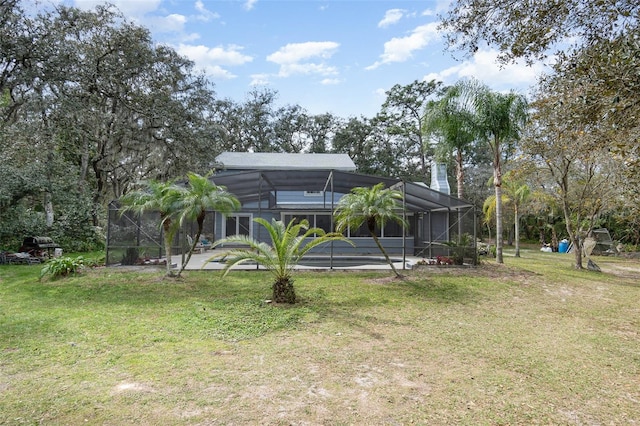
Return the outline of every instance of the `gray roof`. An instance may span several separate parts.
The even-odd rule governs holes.
[[[224,186],[242,202],[268,200],[271,195],[272,191],[293,191],[297,190],[320,191],[347,194],[355,187],[369,187],[381,182],[387,187],[393,187],[403,191],[407,209],[411,211],[439,211],[464,210],[473,208],[472,204],[452,196],[431,189],[422,184],[403,181],[397,178],[380,177],[349,172],[325,170],[267,170],[263,171],[247,171],[215,175],[210,178],[215,184]]]
[[[356,167],[354,163],[347,154],[337,154],[315,153],[304,154],[298,153],[260,153],[238,152],[223,152],[216,158],[216,162],[222,164],[224,169],[231,170],[328,170],[355,171]]]

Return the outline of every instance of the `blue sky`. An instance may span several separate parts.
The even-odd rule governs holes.
[[[385,99],[384,92],[396,84],[406,85],[416,80],[439,80],[449,84],[466,77],[476,77],[498,91],[514,89],[525,95],[543,69],[542,64],[531,67],[516,64],[502,69],[495,63],[496,52],[490,49],[480,50],[473,58],[463,58],[461,54],[445,51],[442,36],[437,30],[438,14],[447,11],[449,1],[325,0],[225,0],[111,0],[128,18],[150,29],[156,42],[169,45],[192,60],[214,83],[217,96],[243,102],[251,89],[267,87],[278,92],[277,105],[298,104],[314,115],[329,112],[342,117],[358,116],[374,117]],[[65,4],[91,9],[102,0],[62,0]]]

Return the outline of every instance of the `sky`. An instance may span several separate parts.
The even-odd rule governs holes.
[[[491,49],[480,50],[472,57],[465,58],[462,53],[446,51],[442,35],[438,30],[439,14],[444,14],[450,5],[448,0],[404,1],[374,0],[111,0],[129,19],[149,29],[155,42],[168,45],[193,61],[198,69],[204,71],[213,83],[217,97],[244,103],[251,90],[267,88],[277,92],[276,106],[299,105],[312,114],[331,113],[343,118],[364,116],[370,119],[377,114],[386,98],[385,92],[396,84],[407,85],[416,80],[436,80],[450,85],[463,78],[475,77],[497,91],[515,90],[526,95],[544,69],[540,63],[532,67],[516,64],[501,68],[495,60],[497,52]],[[64,4],[91,10],[103,0],[60,0]]]

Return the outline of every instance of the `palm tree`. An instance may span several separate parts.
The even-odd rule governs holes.
[[[511,92],[506,94],[492,91],[487,86],[472,79],[466,86],[462,94],[467,97],[469,105],[475,117],[475,123],[477,135],[487,142],[492,154],[494,171],[493,180],[495,190],[496,242],[496,263],[503,263],[503,229],[502,222],[503,218],[502,199],[502,175],[501,168],[502,158],[520,137],[520,133],[527,119],[527,102],[524,96]]]
[[[505,174],[503,181],[502,206],[509,204],[513,206],[515,239],[515,257],[520,257],[519,231],[520,219],[520,211],[523,204],[527,202],[531,194],[529,186],[517,178],[517,172],[511,170]],[[495,195],[490,195],[483,204],[484,220],[487,224],[495,217],[497,204],[495,201]]]
[[[529,186],[525,183],[518,179],[514,171],[510,171],[505,174],[504,187],[505,192],[512,202],[514,211],[515,237],[515,257],[520,257],[519,229],[520,219],[520,210],[524,203],[526,203],[530,196],[531,192]]]
[[[398,214],[398,210],[402,210],[397,201],[403,199],[403,194],[399,191],[385,188],[382,182],[370,188],[364,187],[353,188],[350,193],[343,196],[338,203],[335,213],[336,227],[339,233],[349,228],[355,230],[365,223],[371,236],[398,278],[402,278],[401,274],[397,271],[376,234],[376,226],[380,229],[391,219],[404,227],[408,225],[404,217]]]
[[[428,102],[424,123],[424,130],[427,135],[437,136],[439,151],[449,156],[451,151],[455,151],[457,198],[463,198],[464,168],[464,155],[476,138],[473,115],[461,101],[461,95],[466,88],[464,80],[446,89],[443,97],[437,101]]]
[[[256,240],[245,235],[237,235],[217,241],[214,246],[230,243],[248,246],[248,248],[234,248],[224,253],[211,257],[209,261],[224,257],[226,263],[223,270],[225,276],[233,266],[249,261],[253,261],[261,265],[271,272],[275,279],[272,288],[272,300],[277,303],[295,303],[296,297],[292,277],[293,268],[310,250],[319,245],[331,241],[345,241],[352,245],[354,244],[340,233],[326,233],[320,228],[310,228],[308,220],[303,220],[297,223],[293,220],[285,226],[284,222],[273,219],[269,222],[262,218],[253,219],[266,229],[271,239],[271,245]],[[315,235],[315,239],[307,240]]]
[[[182,189],[177,207],[178,211],[179,223],[182,225],[185,221],[196,221],[198,227],[197,232],[186,258],[177,274],[179,277],[189,262],[202,233],[205,218],[207,210],[214,210],[225,215],[240,209],[240,203],[236,197],[227,191],[225,187],[216,185],[209,180],[211,173],[204,176],[191,172],[187,174],[188,182],[188,187]]]
[[[120,200],[124,207],[121,212],[121,215],[128,211],[132,211],[139,214],[151,211],[158,211],[160,215],[161,224],[163,231],[166,261],[166,276],[173,277],[171,256],[171,252],[173,239],[178,228],[178,221],[175,220],[177,216],[177,209],[181,195],[180,189],[172,182],[161,182],[154,180],[150,180],[143,188],[125,194]]]

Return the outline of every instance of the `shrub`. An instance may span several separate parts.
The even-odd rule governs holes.
[[[75,257],[77,258],[65,257],[54,258],[48,261],[42,269],[40,273],[40,280],[46,275],[51,275],[52,278],[58,278],[63,277],[77,273],[84,268],[85,264],[84,258],[81,256]]]

